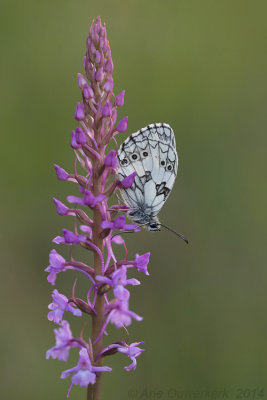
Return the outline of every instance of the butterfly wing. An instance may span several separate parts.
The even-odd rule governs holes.
[[[171,191],[176,177],[178,166],[178,156],[176,150],[175,138],[173,131],[169,125],[162,123],[148,125],[130,136],[120,147],[118,151],[118,157],[119,165],[117,171],[120,180],[136,171],[136,176],[132,187],[128,189],[121,189],[122,195],[126,203],[133,211],[141,209],[149,216],[154,217],[158,214]]]

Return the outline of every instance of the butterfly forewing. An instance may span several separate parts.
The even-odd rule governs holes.
[[[174,133],[169,125],[162,123],[157,124],[152,124],[131,135],[120,147],[118,151],[118,155],[119,165],[117,171],[120,180],[136,171],[136,176],[132,188],[120,190],[125,201],[132,211],[139,210],[144,210],[145,214],[153,218],[159,213],[172,188],[176,177],[178,166],[178,158],[176,149]]]

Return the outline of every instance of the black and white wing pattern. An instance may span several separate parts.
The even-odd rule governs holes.
[[[169,125],[164,123],[158,123],[149,125],[128,137],[118,150],[118,159],[119,165],[117,171],[119,181],[136,171],[135,179],[131,188],[125,189],[121,189],[121,193],[125,202],[130,208],[129,214],[133,220],[141,224],[148,225],[155,220],[154,219],[160,211],[171,191],[175,181],[178,167],[178,157],[176,149],[175,137],[173,131]]]

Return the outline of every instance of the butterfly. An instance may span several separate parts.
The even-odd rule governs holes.
[[[136,223],[145,227],[150,231],[159,231],[161,225],[179,236],[187,242],[186,238],[159,222],[157,216],[165,203],[173,187],[176,178],[178,167],[178,158],[174,133],[171,127],[165,123],[156,123],[147,126],[132,134],[123,142],[118,151],[118,163],[117,174],[120,181],[136,171],[136,175],[132,187],[120,189],[123,200],[129,208],[128,216]]]

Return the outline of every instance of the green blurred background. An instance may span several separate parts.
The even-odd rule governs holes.
[[[48,254],[52,246],[50,240],[71,224],[70,219],[57,216],[51,196],[64,200],[66,194],[75,194],[72,184],[57,182],[52,165],[56,162],[67,170],[72,170],[73,154],[69,146],[70,133],[75,125],[74,108],[81,95],[77,85],[77,72],[81,72],[86,38],[92,19],[99,14],[106,23],[114,62],[115,92],[126,90],[125,105],[119,116],[129,115],[128,132],[119,136],[119,142],[148,123],[168,122],[175,131],[180,163],[178,177],[172,193],[160,216],[162,221],[189,237],[190,247],[166,231],[156,234],[145,232],[127,238],[130,256],[151,250],[150,277],[140,276],[143,284],[132,290],[131,308],[145,318],[142,323],[134,322],[130,328],[131,341],[144,340],[145,353],[139,358],[136,373],[122,370],[129,360],[121,354],[105,360],[114,372],[104,375],[101,399],[154,398],[153,391],[163,391],[163,398],[168,399],[168,390],[174,388],[178,393],[196,390],[228,390],[228,398],[235,398],[238,388],[267,389],[266,248],[266,157],[267,55],[266,1],[226,0],[104,1],[66,0],[33,1],[3,0],[1,4],[0,27],[1,31],[0,106],[2,136],[1,145],[1,255],[2,267],[1,290],[1,399],[64,399],[69,382],[58,379],[61,371],[76,365],[77,355],[74,351],[68,363],[45,359],[45,351],[54,345],[53,324],[46,320],[47,305],[50,301],[51,286],[47,283],[44,269],[48,264]],[[59,276],[57,288],[68,295],[75,275],[71,273]],[[85,390],[74,386],[70,399],[85,399]],[[111,328],[110,341],[124,338],[123,332]],[[86,289],[86,281],[79,277],[79,294]],[[72,319],[73,330],[77,334],[82,322]]]

